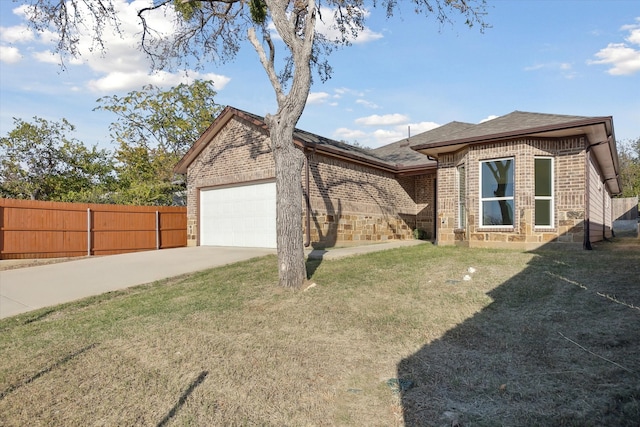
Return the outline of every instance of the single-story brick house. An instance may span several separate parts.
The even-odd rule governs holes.
[[[305,154],[307,160],[301,176],[306,209],[302,216],[306,242],[317,247],[415,238],[414,230],[440,244],[524,248],[534,248],[552,242],[587,246],[611,235],[611,196],[620,192],[618,161],[611,117],[584,117],[516,112],[477,125],[454,122],[374,150],[363,149],[300,130],[294,132],[294,142]],[[269,132],[264,118],[227,106],[175,167],[176,172],[187,176],[188,245],[202,245],[275,247],[275,169],[270,149]]]

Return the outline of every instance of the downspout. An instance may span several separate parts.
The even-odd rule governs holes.
[[[438,165],[439,161],[438,158],[430,157],[432,156],[427,155],[428,160],[436,161],[436,177],[434,180],[434,186],[433,221],[433,239],[434,245],[438,244],[438,212],[437,208],[438,200],[437,183]]]
[[[438,223],[439,225],[438,212],[437,205],[438,205],[437,176],[437,170],[436,173],[436,177],[434,180],[434,235],[434,245],[438,245]]]
[[[602,201],[602,215],[603,221],[602,219],[603,224],[602,229],[602,237],[603,241],[607,241],[608,240],[606,236],[607,221],[606,208],[606,198],[608,194],[607,191],[606,185],[606,181],[605,180],[602,184],[603,190]]]
[[[590,153],[591,145],[587,145],[585,153],[585,209],[584,230],[583,249],[588,250],[592,250],[590,239],[590,218],[589,220],[590,212],[590,169],[589,167],[590,163]]]
[[[304,247],[309,247],[311,242],[310,229],[311,225],[311,221],[310,216],[311,216],[310,193],[310,171],[309,158],[307,153],[305,153],[305,181],[306,195],[305,199],[306,203],[306,219],[305,217],[306,224],[305,228],[306,228]]]

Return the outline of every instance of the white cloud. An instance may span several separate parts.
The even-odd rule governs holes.
[[[609,43],[606,47],[602,49],[595,54],[596,60],[591,60],[586,63],[591,64],[604,64],[612,66],[606,72],[611,75],[631,75],[640,71],[640,49],[637,49],[624,43]],[[631,45],[636,45],[640,46],[640,17],[638,17],[635,24],[626,25],[620,28],[623,31],[628,31],[629,35],[624,40]]]
[[[565,78],[570,79],[574,78],[576,74],[573,70],[573,65],[570,63],[548,62],[550,63],[538,63],[530,66],[524,67],[524,71],[534,71],[543,70],[560,71],[561,75]]]
[[[636,24],[630,24],[624,25],[619,29],[622,31],[628,31],[631,33],[627,40],[628,41],[635,44],[640,44],[640,17],[635,18]]]
[[[60,60],[60,56],[56,54],[49,50],[44,50],[46,51],[34,52],[32,55],[33,58],[42,63],[57,64],[59,64]]]
[[[386,129],[378,129],[373,132],[373,140],[374,140],[371,144],[371,148],[375,148],[380,147],[407,137],[407,128],[403,131],[397,128],[392,130]]]
[[[439,124],[434,122],[428,121],[424,121],[422,122],[409,124],[411,135],[415,135],[421,133],[434,129],[442,125]]]
[[[337,13],[337,9],[331,9],[327,7],[320,7],[322,19],[317,19],[316,24],[316,30],[321,34],[325,36],[328,40],[335,41],[341,40],[342,36],[336,24],[335,13]],[[373,31],[369,28],[365,26],[363,30],[358,30],[357,37],[353,37],[350,30],[347,30],[346,39],[353,44],[363,44],[383,38],[382,34]],[[365,18],[370,15],[370,11],[364,11]]]
[[[380,108],[378,105],[373,102],[362,99],[358,99],[354,102],[357,102],[355,103],[361,105],[364,107],[372,109],[376,109]]]
[[[320,104],[326,103],[330,98],[330,94],[326,92],[310,92],[307,99],[307,105]]]
[[[546,67],[546,65],[544,64],[535,64],[530,66],[524,67],[524,71],[534,71],[542,69]]]
[[[366,139],[368,135],[366,132],[360,130],[348,129],[349,128],[337,128],[333,134],[333,138],[339,140],[343,140],[349,142],[357,141],[359,140]]]
[[[102,78],[95,80],[91,80],[88,84],[89,89],[95,92],[107,93],[132,90],[137,89],[144,85],[151,84],[158,87],[165,88],[173,87],[183,83],[190,84],[196,79],[213,81],[215,90],[222,90],[230,80],[230,78],[223,76],[210,73],[202,74],[195,72],[170,73],[162,71],[150,74],[144,71],[137,72],[113,72]]]
[[[25,25],[18,25],[20,26],[4,27],[0,27],[0,41],[8,43],[25,43],[31,41],[35,39],[34,33]]]
[[[17,48],[13,47],[5,46],[0,46],[0,62],[5,62],[3,63],[11,64],[19,62],[22,58],[22,56]]]
[[[369,145],[371,148],[375,148],[383,146],[417,134],[431,130],[440,126],[438,123],[427,121],[415,123],[404,123],[396,125],[388,129],[377,129],[372,133],[369,141]]]
[[[102,41],[107,50],[103,51],[96,46],[91,22],[84,22],[88,33],[79,34],[78,50],[79,58],[61,57],[50,50],[37,51],[31,55],[36,61],[51,64],[58,64],[64,61],[67,66],[84,66],[91,70],[95,78],[79,84],[92,91],[105,93],[137,89],[146,84],[153,84],[159,87],[170,87],[182,83],[191,83],[194,79],[213,80],[215,90],[220,90],[230,81],[229,77],[212,73],[204,74],[189,70],[170,73],[166,71],[151,73],[151,64],[149,59],[139,48],[142,27],[137,14],[139,10],[152,4],[152,0],[135,0],[130,3],[125,0],[114,0],[113,4],[120,21],[119,29],[114,28],[110,22],[106,22],[102,37]],[[172,34],[173,29],[173,9],[162,10],[146,15],[147,24],[160,36]],[[34,41],[53,46],[56,34],[50,31],[39,32],[36,39],[30,39],[23,30],[24,26],[18,26],[2,32],[4,38],[8,38],[18,41]],[[28,14],[26,7],[21,7],[13,10],[15,14],[25,18]],[[80,7],[87,7],[79,2]],[[85,12],[86,17],[91,15]]]
[[[602,49],[594,55],[600,59],[587,62],[590,64],[609,64],[612,66],[606,71],[612,75],[630,75],[640,71],[640,51],[627,46],[623,43],[610,43],[607,47]]]
[[[356,119],[355,122],[360,125],[369,126],[387,126],[396,125],[408,122],[409,118],[405,115],[396,113],[392,114],[380,115],[373,115]]]
[[[479,121],[479,123],[483,123],[494,119],[500,117],[497,115],[489,115],[489,116]]]
[[[334,90],[335,95],[333,96],[336,98],[340,98],[345,95],[349,95],[357,97],[361,97],[365,95],[364,94],[363,92],[348,88],[343,87],[334,89]]]
[[[434,122],[428,121],[410,123],[407,116],[399,114],[391,114],[383,116],[372,116],[355,120],[356,124],[363,126],[371,127],[375,126],[376,130],[367,131],[360,129],[340,128],[335,131],[333,137],[336,139],[344,140],[350,143],[356,142],[364,146],[372,148],[377,148],[400,140],[409,136],[409,134],[414,135],[439,127],[440,125]]]

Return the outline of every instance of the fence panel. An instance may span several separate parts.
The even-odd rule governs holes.
[[[612,199],[612,208],[613,216],[612,214],[614,220],[637,220],[638,216],[638,197],[631,197],[627,198],[616,198]]]
[[[0,199],[0,259],[68,257],[92,255],[104,255],[165,248],[186,246],[186,207],[127,206],[74,203],[48,202],[25,200]]]

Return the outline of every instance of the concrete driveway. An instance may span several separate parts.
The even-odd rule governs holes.
[[[270,254],[276,254],[274,249],[215,247],[200,246],[131,253],[126,254],[86,258],[59,263],[10,270],[0,271],[0,319],[40,308],[76,300],[91,296],[152,282],[166,278],[207,269]]]

